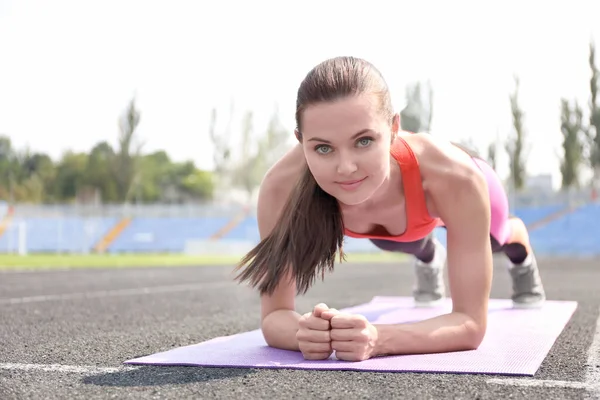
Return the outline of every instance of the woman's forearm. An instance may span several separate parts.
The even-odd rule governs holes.
[[[485,326],[479,325],[471,318],[465,314],[457,313],[450,313],[415,323],[382,325],[374,324],[377,329],[378,335],[375,351],[375,356],[410,354],[421,354],[460,351],[476,349],[484,338]]]
[[[299,351],[298,342],[296,338],[296,334],[299,328],[299,324],[300,314],[291,310],[276,310],[267,315],[263,320],[261,326],[263,336],[268,345],[275,348]]]

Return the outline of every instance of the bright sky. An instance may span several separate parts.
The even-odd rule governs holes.
[[[560,97],[577,98],[587,108],[589,89],[588,46],[592,37],[600,48],[599,0],[550,2],[536,1],[339,1],[217,1],[79,0],[0,0],[0,133],[8,134],[19,149],[26,145],[57,158],[65,148],[87,151],[99,140],[108,140],[115,145],[118,133],[117,118],[135,94],[142,115],[138,135],[147,142],[146,150],[165,149],[177,160],[194,159],[201,168],[212,168],[212,156],[208,130],[210,110],[214,104],[223,111],[223,126],[231,97],[235,99],[237,115],[249,108],[257,114],[256,129],[263,128],[276,102],[292,137],[296,89],[308,70],[323,59],[339,55],[355,55],[370,60],[384,73],[398,106],[402,105],[405,85],[411,81],[431,79],[434,90],[433,134],[453,140],[472,138],[482,149],[498,134],[509,133],[512,126],[509,102],[514,72],[521,77],[521,103],[525,113],[525,125],[532,148],[527,166],[530,174],[551,173],[559,180],[557,155],[560,150]],[[507,158],[503,155],[499,172],[507,175]]]

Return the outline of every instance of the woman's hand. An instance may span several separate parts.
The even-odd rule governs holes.
[[[331,344],[330,329],[330,321],[321,317],[323,312],[330,309],[326,305],[321,303],[316,306],[313,311],[302,315],[299,321],[299,328],[296,335],[298,342],[299,348],[306,360],[321,360],[329,358],[333,351]]]
[[[336,357],[341,360],[350,361],[360,361],[369,359],[375,355],[375,349],[378,338],[378,333],[377,328],[368,321],[364,316],[356,314],[341,313],[336,310],[329,310],[322,313],[321,318],[328,319],[331,327],[330,335],[331,339],[331,347],[336,353]]]

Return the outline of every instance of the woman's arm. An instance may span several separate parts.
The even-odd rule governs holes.
[[[492,278],[492,254],[489,240],[490,218],[490,205],[488,197],[487,182],[468,155],[451,145],[436,144],[430,136],[416,139],[424,142],[419,160],[427,191],[430,196],[437,215],[443,220],[447,228],[448,266],[448,274],[453,307],[451,313],[415,323],[392,325],[376,325],[378,338],[376,342],[375,355],[444,352],[477,349],[484,337],[487,326],[488,303]]]
[[[299,350],[296,334],[299,329],[299,321],[301,316],[295,309],[296,283],[292,276],[287,274],[272,295],[265,294],[261,296],[261,329],[265,340],[269,346],[289,350]],[[270,234],[278,220],[291,189],[290,183],[295,181],[286,175],[294,175],[294,170],[287,170],[281,167],[281,163],[274,166],[266,175],[259,190],[257,209],[258,226],[261,240]]]

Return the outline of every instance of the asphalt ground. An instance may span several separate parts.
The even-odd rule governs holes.
[[[214,398],[222,399],[265,398],[315,398],[500,399],[569,399],[600,398],[600,346],[593,341],[598,324],[600,300],[600,260],[561,260],[540,258],[539,261],[549,300],[578,300],[579,307],[533,379],[482,375],[414,373],[386,373],[182,367],[127,367],[122,364],[125,360],[252,329],[258,328],[259,302],[255,293],[232,282],[230,267],[166,267],[18,272],[0,272],[0,399],[157,399]],[[409,295],[414,278],[410,263],[379,264],[344,264],[297,301],[299,311],[304,312],[323,301],[331,307],[342,308],[366,302],[376,295]],[[499,261],[495,267],[492,297],[505,298],[510,295],[509,275]]]

